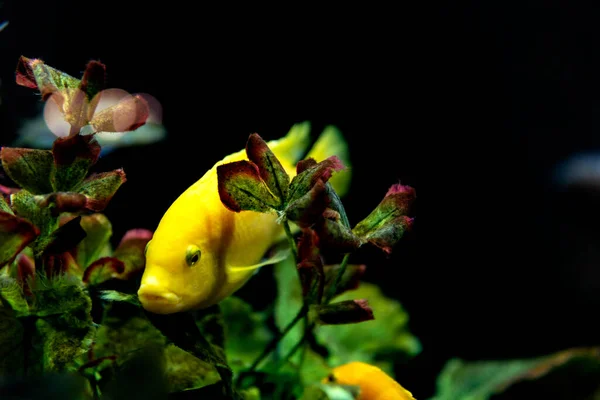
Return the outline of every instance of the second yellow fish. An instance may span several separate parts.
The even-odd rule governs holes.
[[[175,200],[161,219],[146,252],[146,264],[138,294],[143,307],[150,312],[166,314],[204,308],[214,305],[238,290],[261,266],[275,263],[288,256],[280,253],[269,259],[264,259],[266,251],[283,238],[284,233],[275,213],[261,213],[250,211],[232,212],[223,205],[218,194],[217,165],[247,159],[245,149],[227,156],[216,164]],[[309,142],[310,124],[296,124],[283,139],[267,142],[268,146],[279,160],[291,179],[295,174],[295,165],[304,155]],[[320,161],[332,155],[338,156],[345,165],[349,166],[347,145],[337,129],[328,126],[323,132],[306,156]],[[334,174],[330,181],[340,197],[348,190],[350,175],[349,169]]]

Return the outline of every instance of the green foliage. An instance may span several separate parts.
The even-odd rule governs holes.
[[[361,282],[358,288],[344,293],[337,297],[335,301],[342,302],[358,298],[367,299],[373,311],[374,319],[356,324],[319,326],[315,333],[317,340],[329,349],[329,360],[332,365],[338,365],[353,361],[361,361],[378,366],[388,373],[393,375],[392,361],[411,358],[419,353],[421,349],[420,341],[410,332],[408,324],[409,316],[398,301],[389,298],[383,294],[378,286],[367,282]]]
[[[418,352],[418,341],[408,332],[406,315],[398,303],[385,297],[370,285],[359,281],[366,267],[349,264],[349,254],[368,242],[389,252],[413,220],[406,216],[415,191],[395,184],[372,214],[352,229],[340,199],[329,180],[345,167],[336,155],[320,161],[308,158],[297,163],[297,174],[291,178],[259,134],[251,134],[245,147],[248,160],[219,165],[217,169],[218,189],[222,203],[232,211],[276,212],[287,233],[289,249],[283,249],[275,269],[277,296],[266,310],[256,311],[251,304],[233,296],[208,309],[164,315],[144,311],[136,295],[145,261],[144,251],[153,233],[143,229],[128,230],[114,250],[111,244],[112,224],[102,213],[126,179],[124,171],[92,172],[101,152],[95,132],[122,132],[138,128],[148,118],[148,106],[141,96],[129,96],[116,105],[96,113],[105,80],[105,66],[97,61],[89,62],[80,80],[36,60],[21,57],[17,67],[17,84],[39,90],[44,101],[55,101],[71,129],[68,136],[56,139],[51,151],[3,147],[0,154],[3,169],[20,188],[11,189],[9,199],[0,194],[0,376],[14,376],[34,383],[35,377],[53,374],[74,390],[70,398],[203,398],[247,400],[286,398],[355,399],[358,388],[319,383],[338,365],[347,361],[390,362],[391,354],[409,357]],[[319,146],[330,146],[341,134],[331,126],[327,128],[328,141],[321,141]],[[322,254],[326,249],[344,257],[338,264],[329,264]],[[306,134],[307,124],[294,127],[299,138]],[[288,223],[295,223],[300,229],[299,243]],[[369,335],[379,336],[372,346],[367,345]],[[50,382],[39,382],[50,390]],[[92,131],[82,135],[83,126]]]
[[[4,169],[14,182],[18,184],[24,189],[34,194],[41,194],[53,192],[52,187],[49,179],[53,165],[53,159],[52,152],[48,150],[41,150],[17,148],[10,148],[4,147],[0,152],[0,158]]]
[[[545,398],[593,399],[600,393],[600,347],[573,348],[543,357],[529,359],[467,362],[459,359],[451,359],[446,365],[438,378],[436,395],[430,400],[452,400],[457,399],[468,400],[507,399]]]
[[[224,324],[225,334],[226,332],[225,350],[228,357],[229,364],[234,372],[240,372],[249,367],[269,341],[273,338],[273,333],[267,327],[267,313],[255,312],[251,306],[236,296],[231,296],[220,303]]]
[[[23,218],[20,218],[4,211],[0,211],[0,267],[12,261],[29,243],[35,239],[39,232],[36,227]]]

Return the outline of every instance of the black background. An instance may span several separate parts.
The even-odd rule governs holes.
[[[434,3],[386,8],[353,6],[241,8],[232,4],[220,11],[182,2],[43,2],[8,1],[0,5],[0,18],[11,23],[0,35],[1,145],[10,144],[21,118],[33,116],[40,101],[34,91],[14,84],[14,71],[20,55],[38,59],[77,77],[91,58],[107,64],[108,86],[154,95],[162,105],[169,139],[157,145],[119,150],[99,160],[97,171],[124,167],[128,179],[106,211],[113,224],[116,242],[128,228],[155,228],[162,213],[178,195],[223,156],[243,147],[249,134],[256,131],[267,140],[282,137],[293,123],[310,120],[315,134],[328,124],[337,125],[349,140],[354,171],[353,186],[344,203],[352,223],[356,223],[375,207],[391,184],[400,182],[417,188],[415,229],[398,245],[391,258],[367,249],[356,256],[368,264],[367,279],[379,283],[386,293],[400,300],[411,315],[410,327],[423,343],[423,353],[398,370],[398,379],[420,399],[433,394],[435,377],[449,358],[492,359],[536,356],[574,346],[598,344],[598,328],[591,315],[597,315],[600,281],[600,199],[595,191],[559,191],[548,177],[556,163],[575,152],[600,148],[600,52],[596,11],[568,3],[546,2],[496,6],[477,2],[448,6]]]

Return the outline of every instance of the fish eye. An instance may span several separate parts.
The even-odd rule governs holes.
[[[330,373],[327,377],[327,382],[335,382],[336,380],[336,379],[333,373]]]
[[[195,265],[200,259],[201,255],[201,251],[198,247],[194,245],[189,245],[186,251],[186,262],[189,267],[191,267]]]

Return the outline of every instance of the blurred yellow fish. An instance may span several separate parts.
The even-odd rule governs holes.
[[[163,216],[146,250],[146,265],[138,293],[139,298],[144,308],[150,312],[166,314],[209,307],[219,302],[240,288],[261,266],[275,263],[287,257],[287,253],[280,253],[266,260],[262,258],[268,250],[284,237],[283,227],[276,222],[277,214],[246,211],[236,213],[229,210],[222,204],[218,192],[217,165],[247,159],[245,149],[228,156],[218,162],[201,178],[178,197]],[[310,124],[295,124],[284,138],[266,142],[291,178],[296,174],[295,165],[302,158],[308,145]],[[336,155],[349,167],[347,146],[341,134],[334,127],[328,127],[323,132],[307,156],[320,161],[331,155]],[[350,175],[347,170],[334,174],[330,181],[340,197],[347,191]]]
[[[415,400],[411,393],[405,389],[397,382],[379,368],[375,366],[361,362],[350,362],[333,369],[329,377],[324,379],[322,383],[331,382],[343,385],[359,386],[359,396],[355,400]]]

